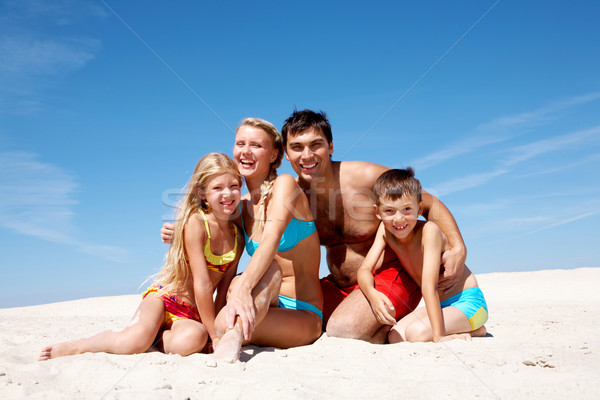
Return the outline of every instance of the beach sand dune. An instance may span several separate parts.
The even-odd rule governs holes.
[[[0,309],[0,398],[11,399],[166,399],[265,399],[310,399],[315,398],[342,399],[559,399],[570,398],[591,399],[600,396],[600,337],[597,332],[600,319],[600,268],[583,268],[572,270],[551,270],[531,272],[485,274],[477,276],[489,305],[488,337],[464,341],[419,344],[373,345],[359,341],[330,338],[324,335],[313,345],[287,350],[250,346],[244,348],[241,362],[233,364],[218,364],[208,355],[200,354],[184,357],[153,352],[128,356],[101,353],[80,355],[38,362],[37,358],[42,347],[57,342],[90,335],[105,329],[119,329],[126,325],[140,300],[139,295],[98,298],[19,308]]]

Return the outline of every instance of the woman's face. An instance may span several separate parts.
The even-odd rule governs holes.
[[[266,132],[262,129],[247,125],[243,125],[238,128],[236,133],[234,149],[233,150],[233,158],[240,173],[245,178],[255,178],[266,179],[269,173],[271,164],[277,159],[278,152],[274,147],[271,139]]]

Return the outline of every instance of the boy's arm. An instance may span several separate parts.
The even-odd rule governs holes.
[[[445,333],[439,296],[437,290],[442,249],[443,243],[442,234],[438,226],[429,222],[424,225],[422,235],[423,259],[423,267],[421,287],[423,297],[433,333],[433,341],[438,343]]]
[[[466,247],[458,227],[454,218],[446,206],[437,198],[429,193],[423,191],[422,195],[423,203],[423,211],[422,215],[429,221],[435,222],[448,239],[450,249],[445,251],[442,256],[442,263],[444,267],[443,275],[439,279],[439,289],[444,291],[453,287],[462,276],[467,253]]]
[[[375,289],[373,275],[373,271],[377,264],[386,247],[385,235],[385,227],[380,223],[374,242],[357,273],[357,278],[359,286],[361,290],[369,302],[376,319],[383,324],[392,325],[396,323],[395,316],[395,310],[393,305],[389,299],[382,293]]]

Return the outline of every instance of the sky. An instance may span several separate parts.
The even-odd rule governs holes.
[[[476,274],[562,268],[599,267],[598,227],[600,218],[600,3],[587,1],[496,1],[268,2],[21,0],[0,2],[0,270],[5,282],[0,298],[0,309],[91,297],[140,293],[163,263],[167,246],[160,242],[160,226],[173,217],[174,206],[198,159],[211,150],[231,154],[235,127],[244,117],[263,117],[279,128],[294,109],[325,110],[333,128],[334,160],[362,160],[399,168],[412,166],[425,189],[439,197],[455,216],[468,249],[467,264]],[[286,160],[278,172],[294,174]],[[243,257],[239,270],[244,268],[249,258]],[[328,271],[323,259],[320,274]]]

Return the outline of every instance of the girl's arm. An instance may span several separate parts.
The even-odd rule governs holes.
[[[433,332],[433,341],[438,342],[445,334],[439,297],[437,289],[441,259],[443,241],[442,232],[436,224],[428,221],[423,227],[422,236],[423,260],[423,267],[421,289],[427,312]]]
[[[261,242],[252,257],[248,265],[237,281],[239,281],[232,290],[228,298],[227,304],[226,325],[228,329],[232,329],[235,322],[236,314],[240,317],[245,340],[249,340],[254,328],[255,313],[254,302],[251,292],[265,273],[272,263],[277,252],[281,238],[292,217],[292,213],[301,190],[294,179],[289,175],[281,175],[274,181],[271,196],[268,201],[267,218],[264,225]],[[261,218],[263,216],[255,216]]]
[[[383,324],[392,325],[396,323],[395,316],[395,310],[393,305],[389,299],[382,293],[375,289],[374,283],[373,272],[386,247],[385,230],[383,223],[381,223],[376,234],[375,240],[357,273],[357,279],[361,290],[369,302],[373,312],[378,321]]]
[[[219,311],[226,305],[227,297],[227,293],[232,280],[236,275],[239,262],[240,258],[244,251],[245,242],[244,239],[244,234],[238,226],[237,231],[238,238],[237,245],[237,251],[236,258],[223,276],[218,284],[217,289],[217,294],[215,300],[215,311],[218,316]]]
[[[184,229],[184,239],[185,249],[189,259],[189,263],[193,280],[193,287],[196,306],[198,310],[203,324],[206,328],[212,340],[216,338],[216,332],[214,327],[215,315],[215,305],[213,299],[214,288],[206,264],[206,260],[204,254],[204,246],[206,242],[207,236],[203,221],[193,215],[187,223]]]

